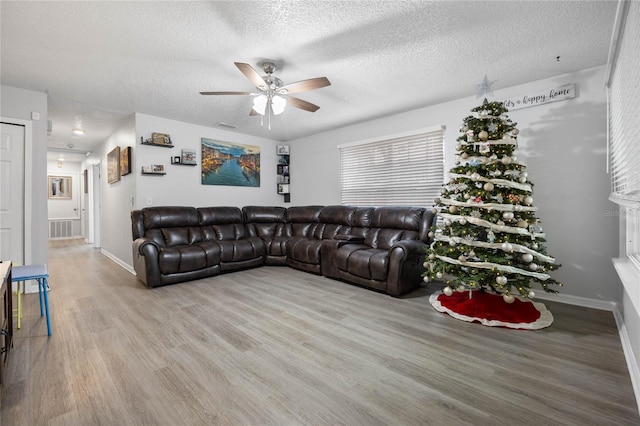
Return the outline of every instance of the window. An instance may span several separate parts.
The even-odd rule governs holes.
[[[640,313],[640,227],[640,144],[638,143],[640,107],[640,74],[637,70],[640,66],[640,58],[637,54],[640,48],[640,32],[636,31],[640,24],[640,2],[619,2],[609,56],[606,80],[608,109],[608,144],[610,156],[611,191],[610,200],[619,205],[621,224],[620,231],[621,249],[620,258],[612,260],[629,298]]]
[[[434,199],[439,193],[443,183],[444,139],[444,126],[439,126],[407,135],[400,135],[380,140],[358,142],[339,146],[340,154],[342,204],[361,206],[402,205],[422,206],[426,207],[433,205]]]

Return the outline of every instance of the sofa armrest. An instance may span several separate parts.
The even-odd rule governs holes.
[[[149,238],[142,237],[134,240],[133,243],[133,263],[134,269],[139,279],[148,287],[155,287],[161,284],[161,277],[159,265],[159,253],[161,249],[159,245]]]
[[[389,271],[387,281],[387,293],[393,296],[399,296],[408,292],[418,287],[422,282],[423,262],[427,245],[422,240],[403,240],[397,242],[390,248]]]

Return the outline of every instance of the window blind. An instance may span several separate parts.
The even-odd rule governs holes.
[[[440,127],[411,135],[361,143],[340,146],[341,188],[341,200],[343,205],[368,206],[397,205],[432,206],[435,198],[439,193],[443,183],[444,139],[444,127]]]
[[[620,26],[621,35],[617,41],[615,48],[617,51],[610,66],[613,70],[608,77],[609,125],[610,166],[611,184],[611,200],[615,202],[629,206],[640,207],[640,102],[640,74],[638,70],[640,66],[640,56],[636,54],[640,49],[640,32],[630,30],[640,23],[640,6],[637,2],[621,3],[622,7],[628,7],[628,11],[619,11],[616,24]]]

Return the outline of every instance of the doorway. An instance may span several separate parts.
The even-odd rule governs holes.
[[[0,259],[10,260],[20,265],[25,263],[25,235],[24,228],[25,208],[25,159],[26,137],[27,133],[25,125],[6,121],[3,119],[0,129],[0,179],[2,183],[0,189]]]

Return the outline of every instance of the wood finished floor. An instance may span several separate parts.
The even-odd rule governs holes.
[[[431,308],[427,296],[438,288],[425,287],[404,298],[399,299],[284,267],[264,267],[151,290],[145,288],[136,278],[100,253],[75,240],[50,243],[50,294],[53,337],[46,336],[46,323],[39,316],[37,295],[26,295],[22,329],[15,334],[1,414],[1,425],[336,425],[639,425],[640,417],[612,313],[545,301],[555,319],[553,326],[536,332],[486,327],[456,320]]]

